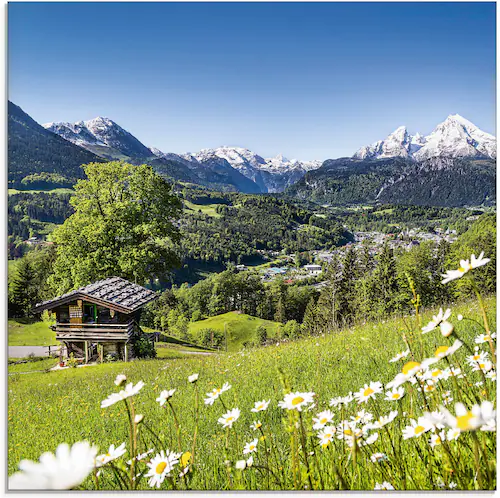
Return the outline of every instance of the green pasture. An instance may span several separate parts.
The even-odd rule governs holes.
[[[438,346],[451,343],[437,331],[424,335],[410,332],[407,327],[415,318],[406,316],[361,325],[325,335],[234,353],[105,364],[94,367],[8,377],[8,473],[12,474],[21,458],[36,459],[45,451],[54,451],[59,443],[87,440],[99,446],[101,452],[106,452],[110,444],[128,443],[127,413],[122,402],[105,409],[100,408],[100,402],[117,389],[113,382],[117,374],[125,374],[130,382],[144,381],[145,385],[133,399],[136,411],[145,417],[139,429],[141,451],[154,447],[159,450],[161,446],[177,451],[191,451],[197,388],[200,394],[200,411],[195,470],[189,485],[191,489],[234,490],[238,486],[255,489],[294,489],[291,470],[290,443],[298,434],[286,432],[289,422],[287,413],[276,404],[283,399],[285,389],[316,393],[316,407],[301,414],[307,430],[305,443],[310,451],[310,463],[316,469],[313,487],[320,489],[336,481],[331,465],[335,461],[351,489],[373,489],[376,482],[390,481],[396,489],[437,489],[437,477],[460,482],[459,487],[476,488],[473,441],[468,433],[449,443],[451,458],[440,448],[430,451],[426,436],[403,441],[400,430],[423,413],[422,399],[409,383],[404,385],[408,393],[399,402],[385,401],[383,394],[360,407],[354,401],[345,409],[333,408],[336,423],[364,408],[378,416],[396,408],[400,415],[387,431],[380,431],[380,438],[368,448],[362,448],[353,461],[353,453],[336,439],[334,451],[319,449],[316,435],[311,429],[311,417],[320,411],[327,409],[331,398],[357,391],[371,381],[389,382],[401,370],[401,363],[389,363],[389,359],[407,348],[402,338],[404,332],[414,345],[416,359],[431,356]],[[490,399],[495,399],[495,384],[488,378],[481,388],[474,385],[484,381],[479,372],[472,372],[464,360],[468,351],[463,347],[448,359],[451,365],[460,366],[467,375],[467,381],[452,378],[440,381],[439,391],[448,389],[456,401],[461,398],[469,407],[471,393],[483,400],[488,389]],[[474,338],[482,332],[480,311],[475,301],[468,301],[453,306],[452,322],[458,335],[466,344],[474,346]],[[250,422],[261,420],[266,438],[259,440],[258,452],[254,454],[254,467],[229,479],[224,462],[242,459],[243,446],[259,435],[250,428]],[[226,382],[233,386],[221,396],[227,410],[238,406],[242,414],[230,430],[223,429],[217,420],[226,410],[218,399],[212,407],[203,403],[203,395]],[[155,400],[164,389],[177,389],[171,401],[179,420],[181,444],[180,449],[172,416],[167,404],[162,408]],[[489,464],[494,473],[495,433],[477,432],[485,453],[492,456]],[[109,489],[118,489],[110,470],[103,469],[99,484]],[[391,455],[388,465],[374,465],[368,457],[377,451]],[[486,299],[491,327],[495,330],[496,298]],[[251,412],[255,401],[271,400],[268,410],[256,414]],[[200,374],[198,384],[190,384],[186,378],[195,372]],[[266,463],[264,447],[267,443],[272,448],[271,461]],[[434,406],[440,401],[437,392],[426,399]],[[94,489],[93,478],[88,478],[82,486],[86,489]],[[258,469],[267,463],[275,474],[268,474]],[[483,480],[481,486],[493,489],[496,483]],[[425,324],[436,310],[429,310],[422,319]],[[219,327],[230,317],[217,317]],[[440,369],[449,365],[447,359],[439,361]],[[477,465],[486,465],[480,453]],[[301,482],[308,483],[307,476],[302,473]],[[147,488],[147,481],[142,481],[140,488]]]

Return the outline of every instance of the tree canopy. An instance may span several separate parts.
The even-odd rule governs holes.
[[[173,194],[171,185],[146,165],[135,166],[122,162],[109,162],[104,164],[92,163],[83,166],[87,179],[79,180],[75,187],[75,194],[70,200],[75,212],[53,232],[53,239],[57,245],[57,256],[51,281],[53,287],[60,293],[109,276],[120,276],[139,283],[144,283],[152,278],[162,276],[179,263],[176,246],[181,236],[175,222],[181,214],[181,201]]]

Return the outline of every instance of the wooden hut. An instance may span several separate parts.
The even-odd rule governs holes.
[[[133,354],[130,343],[134,335],[142,333],[139,324],[139,320],[142,307],[157,298],[156,293],[141,286],[118,277],[112,277],[91,284],[55,298],[36,305],[34,309],[35,314],[46,310],[56,314],[56,324],[51,327],[56,333],[56,339],[65,345],[68,356],[73,353],[74,357],[84,359],[86,363],[98,359],[102,361],[106,355],[113,354],[127,362]]]

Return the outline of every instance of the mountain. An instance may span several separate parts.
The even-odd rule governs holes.
[[[462,116],[455,114],[447,117],[445,121],[439,124],[432,133],[423,138],[420,134],[410,135],[404,126],[399,127],[384,140],[380,140],[368,146],[362,147],[352,156],[357,159],[381,159],[393,157],[411,158],[419,161],[433,157],[463,157],[496,159],[496,138],[480,129]]]
[[[230,166],[258,185],[261,192],[267,192],[271,193],[282,192],[287,186],[291,185],[300,179],[306,172],[319,167],[322,163],[318,161],[303,162],[296,160],[289,160],[280,155],[273,158],[266,159],[247,149],[239,147],[232,147],[225,146],[214,149],[203,149],[196,154],[189,153],[182,156],[189,161],[195,161],[201,164],[213,163],[215,157],[225,160]]]
[[[43,125],[44,128],[57,134],[69,141],[107,159],[130,159],[142,161],[147,159],[153,156],[152,152],[135,137],[112,120],[104,117],[98,117],[91,120],[72,123],[48,123]]]
[[[405,205],[420,205],[453,207],[466,206],[494,205],[496,200],[496,162],[491,159],[433,157],[419,161],[406,157],[398,156],[379,159],[344,158],[325,161],[319,169],[309,172],[298,182],[286,190],[286,194],[320,203],[338,205],[372,203],[377,201]]]
[[[35,121],[18,106],[9,101],[8,106],[8,180],[10,186],[24,188],[44,188],[52,186],[68,186],[84,176],[81,165],[92,162],[98,162],[102,160],[87,150],[71,143],[44,128]]]

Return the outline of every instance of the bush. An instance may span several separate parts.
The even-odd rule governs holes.
[[[257,338],[258,344],[263,345],[265,345],[268,339],[267,329],[262,325],[259,325],[256,329]]]
[[[205,347],[209,347],[219,349],[224,345],[224,333],[218,330],[210,328],[206,328],[204,329],[200,329],[198,333],[198,343]]]
[[[135,358],[156,358],[157,354],[154,344],[146,335],[135,336],[137,337],[132,341],[132,345]]]

